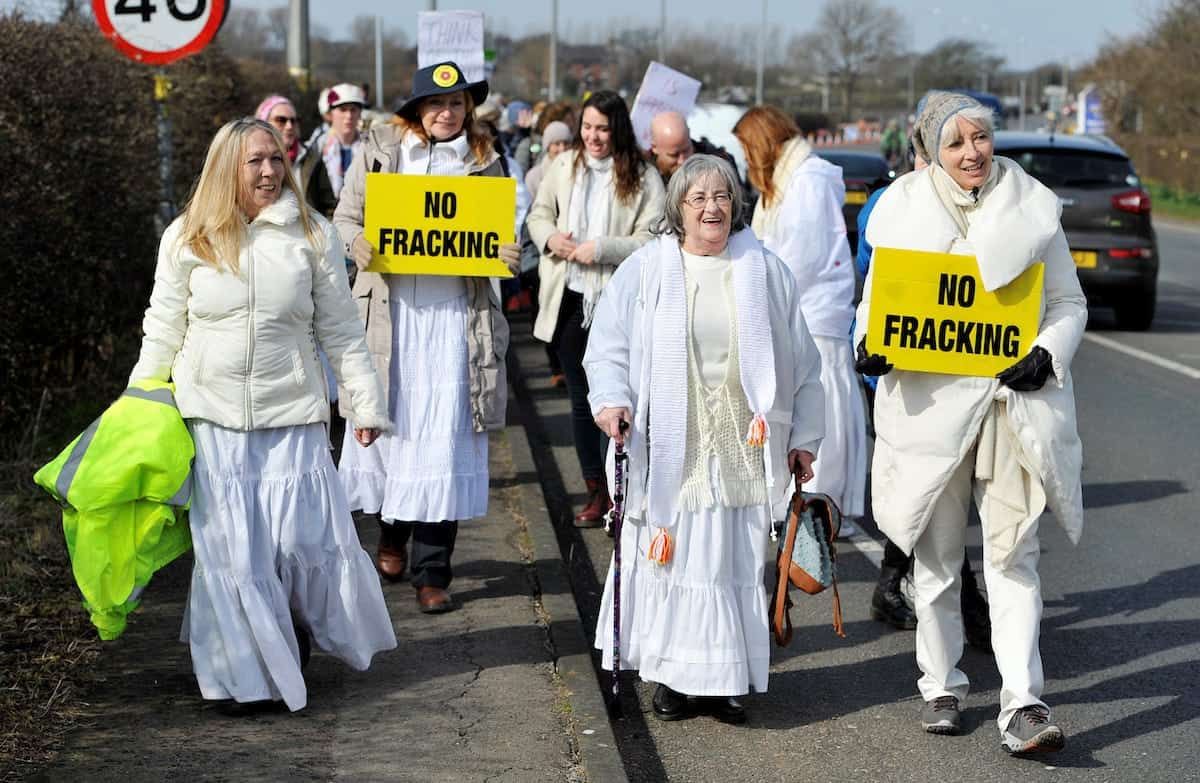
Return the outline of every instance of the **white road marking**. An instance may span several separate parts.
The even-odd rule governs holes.
[[[883,544],[877,541],[864,533],[860,533],[848,538],[839,538],[837,544],[842,545],[849,544],[854,547],[857,551],[873,563],[876,568],[881,567],[883,551]]]
[[[1115,340],[1092,333],[1085,333],[1082,337],[1086,340],[1118,352],[1134,357],[1151,364],[1176,372],[1194,380],[1200,380],[1200,369],[1174,361],[1140,349],[1129,346]]]

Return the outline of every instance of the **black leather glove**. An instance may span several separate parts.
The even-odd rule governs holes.
[[[1026,356],[996,376],[999,381],[1013,390],[1025,392],[1034,391],[1041,389],[1052,372],[1052,358],[1048,351],[1039,346],[1035,346]]]
[[[893,365],[887,361],[885,356],[878,354],[868,354],[864,339],[858,344],[855,366],[855,370],[862,375],[871,376],[884,376],[893,369]]]

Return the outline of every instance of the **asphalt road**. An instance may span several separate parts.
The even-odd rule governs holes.
[[[790,649],[775,649],[769,693],[746,697],[749,724],[730,728],[703,716],[676,723],[658,723],[650,713],[650,687],[637,682],[614,729],[631,781],[1000,781],[1200,781],[1200,536],[1197,529],[1196,469],[1200,462],[1200,397],[1200,229],[1160,224],[1161,279],[1159,321],[1146,333],[1116,332],[1110,312],[1096,308],[1073,368],[1084,454],[1085,531],[1080,545],[1072,547],[1050,514],[1041,521],[1044,616],[1041,644],[1047,682],[1045,696],[1067,736],[1066,751],[1043,760],[1013,759],[1000,750],[996,719],[999,679],[991,656],[968,650],[961,664],[973,683],[964,707],[964,737],[934,737],[919,730],[913,634],[893,631],[869,619],[869,600],[876,576],[877,542],[864,536],[856,548],[844,547],[841,578],[847,637],[841,641],[831,632],[828,596],[800,598],[792,616],[798,631]],[[570,440],[565,396],[547,388],[540,349],[518,339],[515,345],[538,416],[530,440],[541,439],[551,461],[549,495],[582,491]],[[608,563],[609,543],[601,531],[586,531],[568,544],[585,626],[594,625],[594,603]],[[981,546],[977,527],[969,533],[970,557],[980,571]]]

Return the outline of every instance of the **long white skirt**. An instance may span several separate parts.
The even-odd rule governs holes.
[[[718,507],[681,513],[673,531],[675,549],[671,562],[659,566],[646,558],[656,527],[628,522],[622,529],[621,608],[621,668],[639,670],[642,680],[664,684],[677,692],[695,696],[733,696],[767,690],[770,656],[767,598],[763,582],[766,549],[770,533],[770,508],[765,505],[737,508]],[[612,670],[613,566],[610,562],[594,644],[602,652],[603,668]]]
[[[382,515],[385,520],[432,522],[463,520],[486,515],[488,499],[488,443],[486,433],[475,433],[471,419],[466,336],[467,300],[465,296],[425,307],[414,307],[395,295],[390,300],[394,336],[390,378],[389,412],[394,432],[383,434],[372,446],[364,449],[354,439],[352,430],[347,428],[339,470],[352,508]]]
[[[805,487],[806,491],[824,493],[833,498],[845,516],[858,517],[864,514],[867,459],[865,400],[854,366],[849,340],[813,336],[821,358],[821,381],[825,395],[825,432],[814,467],[814,479]]]
[[[227,429],[204,420],[188,422],[196,449],[190,523],[195,559],[181,640],[189,642],[195,674],[204,699],[283,700],[292,711],[305,707],[306,694],[293,622],[309,631],[314,646],[338,657],[357,670],[365,670],[376,652],[396,648],[397,642],[371,558],[361,547],[344,493],[331,460],[324,426],[319,423],[246,432]]]

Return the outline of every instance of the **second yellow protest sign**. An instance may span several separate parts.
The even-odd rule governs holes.
[[[499,257],[499,245],[514,242],[516,182],[508,177],[410,175],[369,172],[366,176],[364,234],[375,250],[374,258],[367,271],[384,273],[508,277],[513,275]]]
[[[1008,284],[990,293],[984,290],[975,257],[971,256],[876,247],[872,263],[872,285],[867,340],[868,351],[883,355],[900,370],[986,377],[994,376],[1027,354],[1038,332],[1043,286],[1044,265],[1037,262]]]

